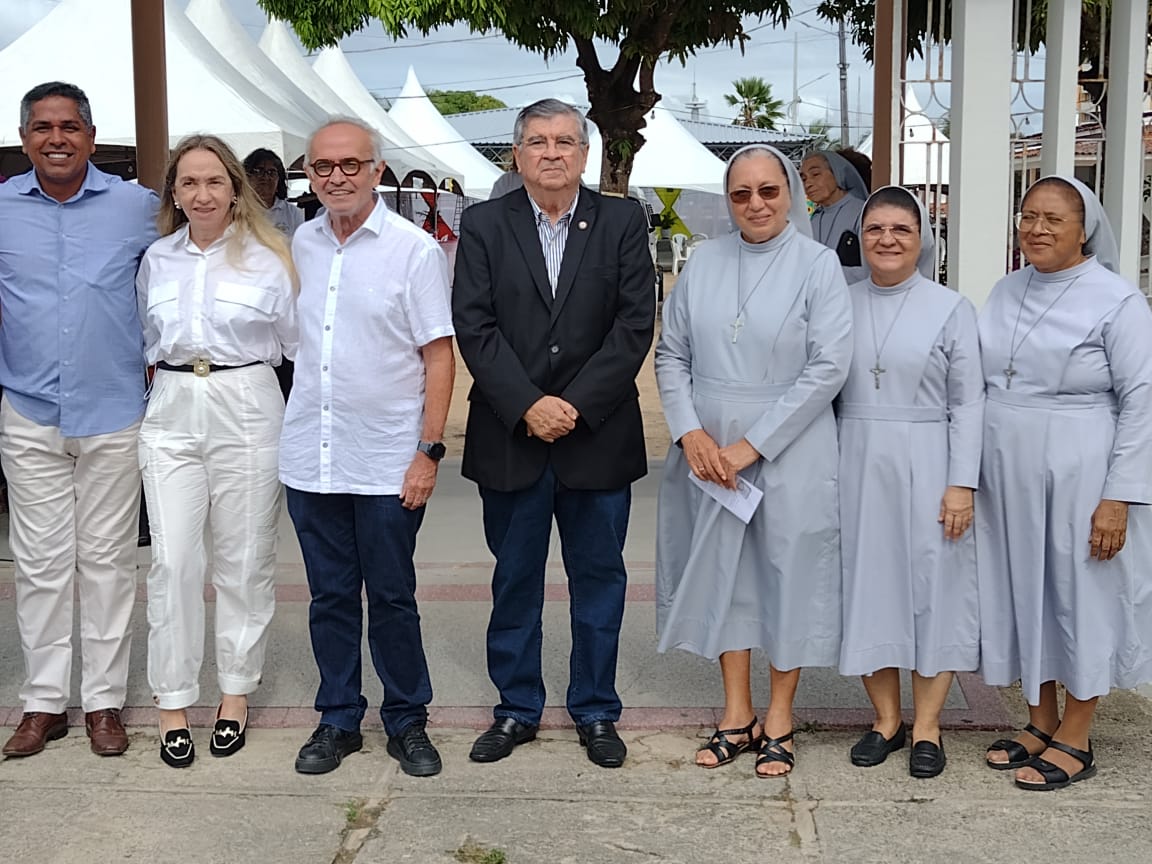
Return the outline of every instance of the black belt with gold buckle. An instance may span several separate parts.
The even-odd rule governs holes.
[[[195,374],[198,377],[206,377],[213,372],[245,368],[257,365],[263,365],[264,361],[254,361],[233,366],[212,364],[203,359],[197,359],[193,364],[179,365],[170,364],[165,361],[158,361],[155,367],[169,371]]]

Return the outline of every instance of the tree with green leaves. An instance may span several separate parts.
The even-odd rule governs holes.
[[[1094,103],[1098,104],[1102,123],[1106,119],[1107,51],[1101,57],[1102,16],[1110,13],[1112,0],[1082,0],[1080,35],[1080,82]],[[948,45],[952,38],[952,0],[907,0],[906,23],[906,57],[920,56],[924,44],[941,41]],[[823,0],[818,7],[818,15],[834,23],[843,19],[852,32],[853,41],[862,47],[866,59],[872,63],[875,38],[875,0]],[[1048,0],[1033,0],[1032,4],[1018,3],[1016,28],[1017,50],[1036,52],[1046,39]],[[1152,7],[1150,7],[1146,33],[1148,46],[1152,46]]]
[[[503,108],[508,107],[504,102],[488,94],[478,94],[474,91],[452,90],[432,90],[427,93],[428,99],[432,102],[442,115],[446,115]]]
[[[626,193],[634,157],[645,141],[640,133],[647,114],[661,97],[655,88],[655,67],[662,58],[684,61],[698,49],[725,45],[742,49],[750,37],[744,28],[743,17],[750,15],[777,25],[788,21],[790,0],[723,0],[705,3],[682,0],[570,0],[548,4],[525,0],[257,0],[266,12],[290,23],[306,48],[314,49],[333,44],[377,18],[386,32],[398,38],[413,30],[426,34],[440,27],[463,22],[475,33],[500,32],[512,43],[549,59],[574,45],[579,68],[583,71],[590,105],[589,117],[601,131],[604,147],[600,185],[602,191]],[[597,41],[616,48],[615,57],[600,58]]]
[[[759,77],[739,78],[732,82],[736,94],[725,94],[726,103],[739,109],[737,115],[732,125],[776,130],[777,122],[784,117],[783,102],[773,97],[770,83]]]

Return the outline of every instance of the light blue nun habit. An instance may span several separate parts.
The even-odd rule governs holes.
[[[659,496],[657,543],[657,624],[660,651],[679,648],[713,659],[726,651],[760,648],[778,669],[836,664],[840,645],[840,568],[836,430],[831,404],[846,376],[852,352],[851,315],[847,289],[835,254],[809,238],[802,186],[796,168],[775,149],[758,145],[734,153],[728,167],[754,150],[771,155],[784,166],[790,197],[789,222],[778,236],[759,244],[747,242],[738,231],[698,245],[664,307],[663,331],[655,353],[657,380],[673,443],[669,450]],[[692,485],[680,438],[701,428],[723,447],[745,438],[763,457],[740,473],[765,494],[748,526]]]
[[[933,238],[927,212],[916,195],[900,189],[920,218],[918,270],[897,285],[879,288],[870,278],[850,286],[855,334],[852,368],[836,406],[840,430],[840,502],[843,566],[844,628],[839,667],[843,674],[869,674],[884,668],[912,669],[929,678],[945,671],[970,671],[978,668],[979,630],[975,542],[972,528],[956,542],[945,538],[938,516],[947,486],[977,488],[983,418],[984,390],[974,306],[966,299],[926,277],[933,267]]]
[[[1027,703],[1037,705],[1041,683],[1061,681],[1075,698],[1085,700],[1152,680],[1152,384],[1152,314],[1137,287],[1115,274],[1116,247],[1108,221],[1096,196],[1080,182],[1061,177],[1083,200],[1087,261],[1063,270],[1043,274],[1030,265],[999,280],[978,318],[987,395],[981,480],[976,506],[983,675],[990,685],[1007,685],[1020,678]],[[1089,557],[1093,513],[1103,498],[1128,502],[1127,538],[1123,549],[1109,562]]]

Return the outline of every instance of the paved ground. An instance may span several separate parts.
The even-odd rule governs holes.
[[[474,765],[465,758],[476,729],[487,724],[493,692],[485,677],[483,651],[489,560],[482,543],[475,490],[449,464],[431,505],[417,552],[424,631],[435,689],[432,732],[444,755],[445,771],[438,778],[415,780],[398,773],[374,715],[366,723],[366,747],[332,775],[307,779],[292,772],[293,755],[316,720],[310,706],[316,681],[306,630],[307,593],[297,546],[286,520],[282,534],[277,610],[265,684],[254,698],[248,747],[234,758],[218,761],[207,755],[207,729],[194,730],[202,756],[190,770],[175,772],[160,763],[144,669],[146,626],[138,606],[128,714],[134,741],[126,757],[102,760],[90,754],[81,727],[37,757],[0,763],[0,862],[63,864],[82,861],[281,862],[479,862],[485,864],[672,862],[924,862],[947,856],[952,864],[972,862],[1147,862],[1152,846],[1149,701],[1133,693],[1118,693],[1105,701],[1095,742],[1102,772],[1080,787],[1052,795],[1018,792],[1005,776],[982,767],[981,750],[995,732],[1021,721],[1020,700],[966,675],[950,696],[947,710],[949,767],[941,779],[918,782],[907,777],[905,753],[874,770],[852,769],[845,754],[868,716],[861,684],[826,670],[806,671],[797,702],[799,767],[788,780],[757,780],[749,756],[717,772],[694,768],[691,755],[713,724],[722,695],[715,666],[684,654],[656,655],[652,595],[656,472],[636,488],[627,557],[632,571],[619,671],[630,757],[621,771],[598,770],[586,760],[562,711],[568,645],[564,579],[556,546],[549,575],[545,667],[550,696],[543,737],[497,765]],[[0,726],[17,723],[20,664],[10,566],[0,565]],[[192,719],[201,727],[210,723],[217,696],[210,660],[202,675],[203,698]],[[366,665],[365,693],[378,701],[379,688]],[[756,675],[757,704],[767,701],[765,674]],[[149,556],[141,550],[141,586]]]

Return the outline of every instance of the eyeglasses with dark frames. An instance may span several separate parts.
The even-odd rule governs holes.
[[[337,167],[345,177],[352,177],[357,175],[363,166],[374,164],[378,160],[372,159],[363,160],[350,157],[334,161],[322,159],[313,161],[310,165],[313,172],[318,176],[324,178],[331,176]]]
[[[728,192],[728,197],[733,204],[740,205],[746,205],[752,200],[753,190],[747,189],[739,189]],[[754,191],[762,201],[770,201],[779,197],[781,191],[781,187],[777,185],[763,185]]]
[[[256,179],[279,179],[280,173],[276,168],[252,168],[245,171],[248,177]]]

